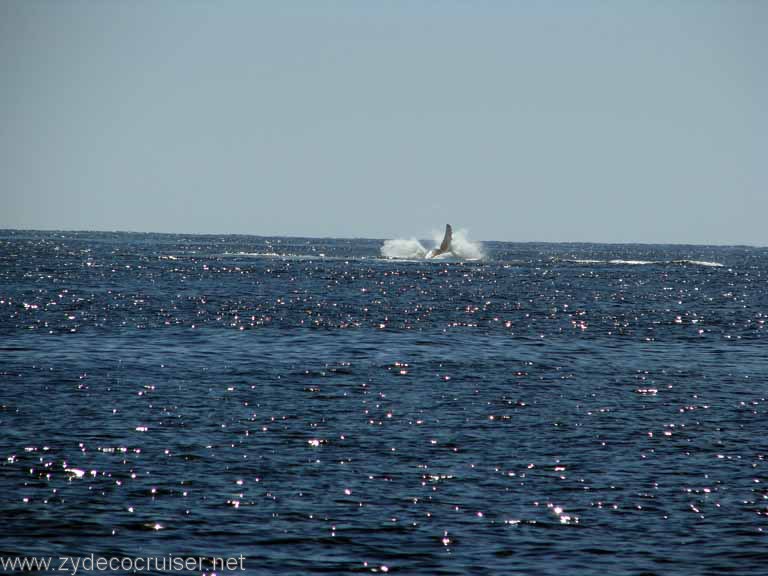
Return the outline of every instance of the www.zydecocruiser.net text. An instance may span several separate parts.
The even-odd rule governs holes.
[[[159,556],[127,557],[108,557],[91,554],[86,556],[0,556],[0,571],[5,574],[29,572],[59,572],[73,576],[80,574],[101,572],[138,574],[150,572],[162,572],[173,573],[185,572],[226,571],[230,572],[245,571],[243,555],[227,557]]]

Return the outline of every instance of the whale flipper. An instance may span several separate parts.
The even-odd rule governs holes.
[[[445,234],[441,243],[439,247],[431,251],[427,254],[427,258],[433,258],[447,252],[451,252],[452,232],[452,228],[450,224],[446,224]]]
[[[444,237],[439,248],[440,253],[446,252],[451,250],[452,232],[452,228],[450,224],[446,224],[446,228]]]

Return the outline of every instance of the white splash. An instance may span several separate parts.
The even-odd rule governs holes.
[[[481,243],[469,240],[467,230],[462,229],[453,231],[451,247],[452,251],[435,257],[436,260],[447,259],[478,260],[484,257]],[[386,240],[381,248],[382,256],[395,259],[424,259],[429,251],[419,240],[412,238],[410,239],[396,239]],[[439,246],[443,237],[443,232],[437,230],[432,232],[435,248]]]
[[[408,259],[421,259],[426,255],[427,251],[419,241],[415,239],[394,239],[385,241],[381,249],[381,253],[385,258]]]
[[[481,242],[473,241],[469,239],[467,230],[463,229],[459,229],[453,233],[452,244],[452,250],[456,257],[467,260],[478,260],[484,258],[484,254]],[[443,237],[440,236],[437,244],[438,246]]]

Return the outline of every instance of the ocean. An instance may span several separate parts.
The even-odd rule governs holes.
[[[0,230],[0,559],[3,573],[22,573],[6,562],[48,558],[128,562],[119,570],[154,557],[155,565],[137,573],[299,574],[718,575],[768,574],[768,249],[751,247],[505,243],[471,244],[471,258],[420,259],[416,240],[401,239],[382,256],[383,240],[30,231]],[[185,557],[202,558],[199,566],[184,572],[159,561]],[[237,558],[240,564],[217,569],[214,561]],[[65,573],[40,566],[25,573]]]

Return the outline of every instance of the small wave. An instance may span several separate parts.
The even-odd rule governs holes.
[[[663,264],[663,262],[659,262],[638,260],[634,260],[614,259],[610,260],[590,259],[565,259],[564,262],[579,264],[601,264],[624,265],[638,265],[659,264]]]
[[[603,260],[591,259],[565,259],[564,262],[580,264],[599,264],[607,262]]]
[[[321,260],[334,261],[339,260],[343,261],[356,260],[365,260],[366,256],[356,256],[352,257],[345,255],[336,256],[327,254],[323,252],[318,252],[310,254],[298,254],[286,252],[285,253],[269,252],[225,252],[220,256],[227,257],[242,257],[258,259],[258,258],[271,259],[278,259],[286,261],[308,261]]]
[[[670,262],[673,264],[686,264],[703,266],[712,267],[721,267],[725,266],[722,263],[711,261],[685,260],[674,260]]]
[[[632,265],[640,265],[659,264],[663,262],[646,261],[642,260],[630,260],[618,259],[608,260],[608,264]]]
[[[225,253],[224,256],[238,256],[259,257],[281,257],[282,255],[278,253],[274,252],[237,252],[235,253]]]
[[[286,255],[284,254],[280,254],[277,252],[237,252],[231,253],[231,252],[224,255],[226,256],[249,256],[252,258],[279,258]]]
[[[630,260],[622,259],[600,260],[598,259],[568,259],[563,262],[579,264],[600,264],[623,265],[693,265],[713,267],[724,267],[722,263],[710,261],[702,261],[686,259],[663,261]]]

